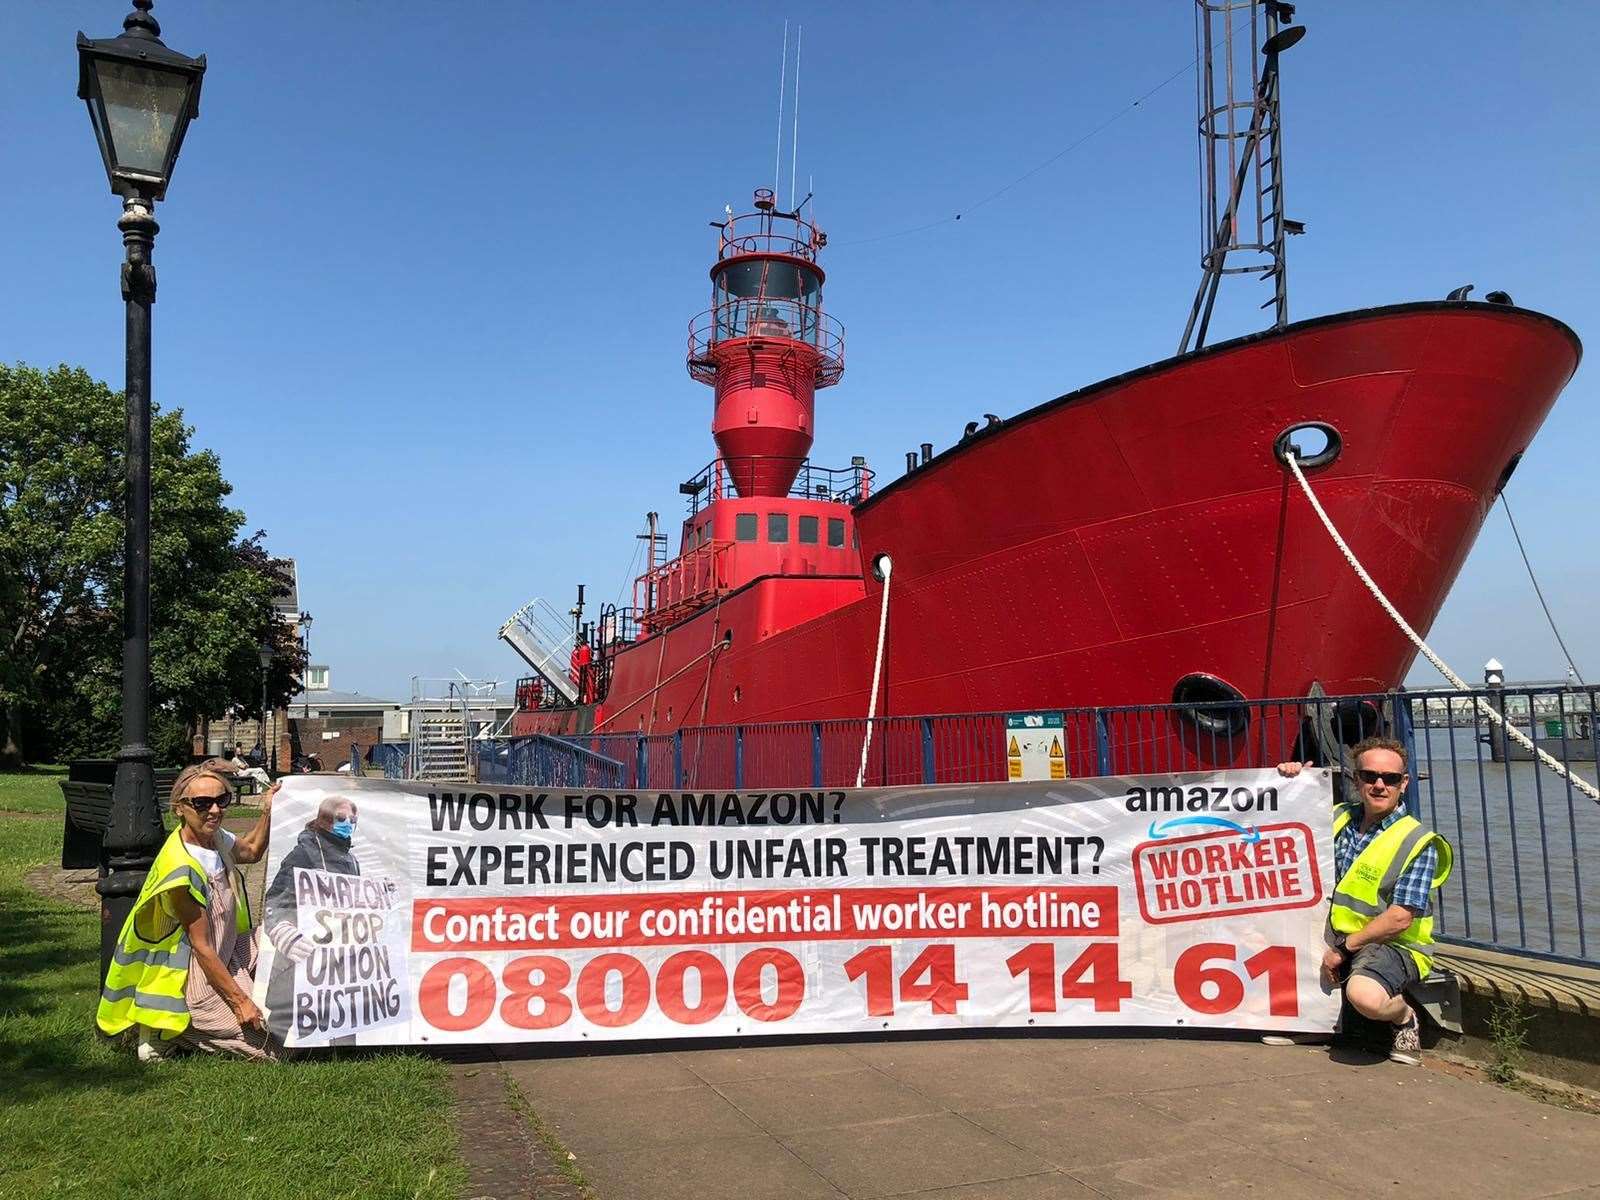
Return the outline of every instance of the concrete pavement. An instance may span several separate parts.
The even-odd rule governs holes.
[[[1600,1200],[1600,1120],[1434,1068],[1409,1069],[1354,1051],[1309,1047],[1270,1048],[1253,1041],[1037,1036],[817,1043],[560,1054],[502,1048],[502,1069],[539,1117],[571,1153],[600,1200],[799,1200],[896,1196],[911,1200],[1049,1200],[1090,1197],[1229,1196],[1249,1192],[1285,1197],[1388,1194],[1439,1197],[1591,1197]]]

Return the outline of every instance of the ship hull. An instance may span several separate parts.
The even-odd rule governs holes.
[[[1307,472],[1314,489],[1356,554],[1413,627],[1425,632],[1441,607],[1504,480],[1575,369],[1582,349],[1565,325],[1536,313],[1485,303],[1433,303],[1369,310],[1310,321],[1142,369],[1043,404],[955,446],[855,509],[863,564],[884,553],[893,559],[879,713],[900,715],[1171,702],[1177,681],[1196,674],[1217,678],[1246,698],[1383,691],[1401,682],[1416,653],[1344,561],[1273,450],[1285,429],[1320,421],[1337,432],[1342,448],[1333,463]],[[686,726],[859,717],[868,709],[883,586],[867,571],[862,578],[775,577],[757,580],[676,626],[617,654],[607,700],[590,708],[518,714],[517,732],[669,733]]]

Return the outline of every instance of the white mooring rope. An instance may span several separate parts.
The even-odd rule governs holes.
[[[872,685],[860,761],[855,787],[863,788],[872,736],[872,725],[875,715],[884,652],[892,561],[886,553],[877,558],[877,565],[883,581],[882,598]]]
[[[1302,471],[1291,447],[1284,452],[1283,459],[1326,530],[1349,564],[1390,617],[1413,644],[1448,681],[1456,689],[1465,692],[1472,690],[1423,640],[1405,620],[1373,580],[1353,553],[1323,508]],[[1600,789],[1572,772],[1563,764],[1534,743],[1480,696],[1474,696],[1474,702],[1478,710],[1494,724],[1500,726],[1511,739],[1536,755],[1539,761],[1592,800],[1600,802]]]

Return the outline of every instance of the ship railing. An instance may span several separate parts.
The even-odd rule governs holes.
[[[870,497],[875,474],[862,459],[842,468],[816,466],[807,458],[799,460],[794,479],[787,492],[787,497],[854,505]],[[730,458],[718,457],[679,486],[679,491],[688,497],[688,514],[692,518],[711,502],[739,496],[733,480],[737,477],[749,477],[762,473],[759,468],[766,463],[795,463],[795,459],[773,456],[737,456]]]
[[[1435,898],[1436,933],[1445,941],[1588,965],[1600,965],[1600,807],[1533,761],[1484,717],[1474,701],[1480,696],[1509,716],[1539,747],[1592,781],[1600,746],[1600,690],[1581,688],[1486,688],[1475,692],[1413,692],[1240,702],[1061,709],[1062,773],[1071,778],[1267,767],[1288,759],[1339,765],[1361,738],[1378,732],[1396,737],[1410,748],[1409,807],[1454,848],[1454,870]],[[842,788],[853,786],[866,722],[860,719],[690,727],[671,734],[590,734],[562,740],[624,765],[623,788],[677,790]],[[1006,712],[884,717],[875,719],[866,780],[872,786],[1006,784],[1010,774]]]
[[[826,235],[813,224],[795,214],[758,211],[730,217],[720,228],[719,260],[750,254],[780,254],[815,262],[817,250],[826,244]]]
[[[781,297],[741,297],[718,305],[695,316],[689,323],[687,361],[691,375],[702,382],[714,383],[719,368],[712,350],[724,343],[741,339],[790,341],[807,347],[815,353],[814,386],[820,388],[836,384],[843,375],[845,347],[843,325],[811,302]]]
[[[714,539],[690,550],[635,580],[635,606],[641,630],[648,635],[668,625],[709,602],[729,588],[737,543]]]

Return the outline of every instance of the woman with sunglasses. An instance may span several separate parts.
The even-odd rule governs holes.
[[[263,1016],[250,996],[256,962],[256,932],[240,866],[260,861],[267,853],[274,786],[259,800],[260,816],[249,832],[237,836],[222,827],[223,815],[233,799],[231,766],[219,758],[186,768],[172,786],[172,808],[179,822],[156,857],[134,908],[124,925],[104,984],[96,1023],[113,1036],[137,1024],[141,1061],[162,1060],[176,1046],[261,1059],[278,1058],[278,1048],[270,1041]]]

